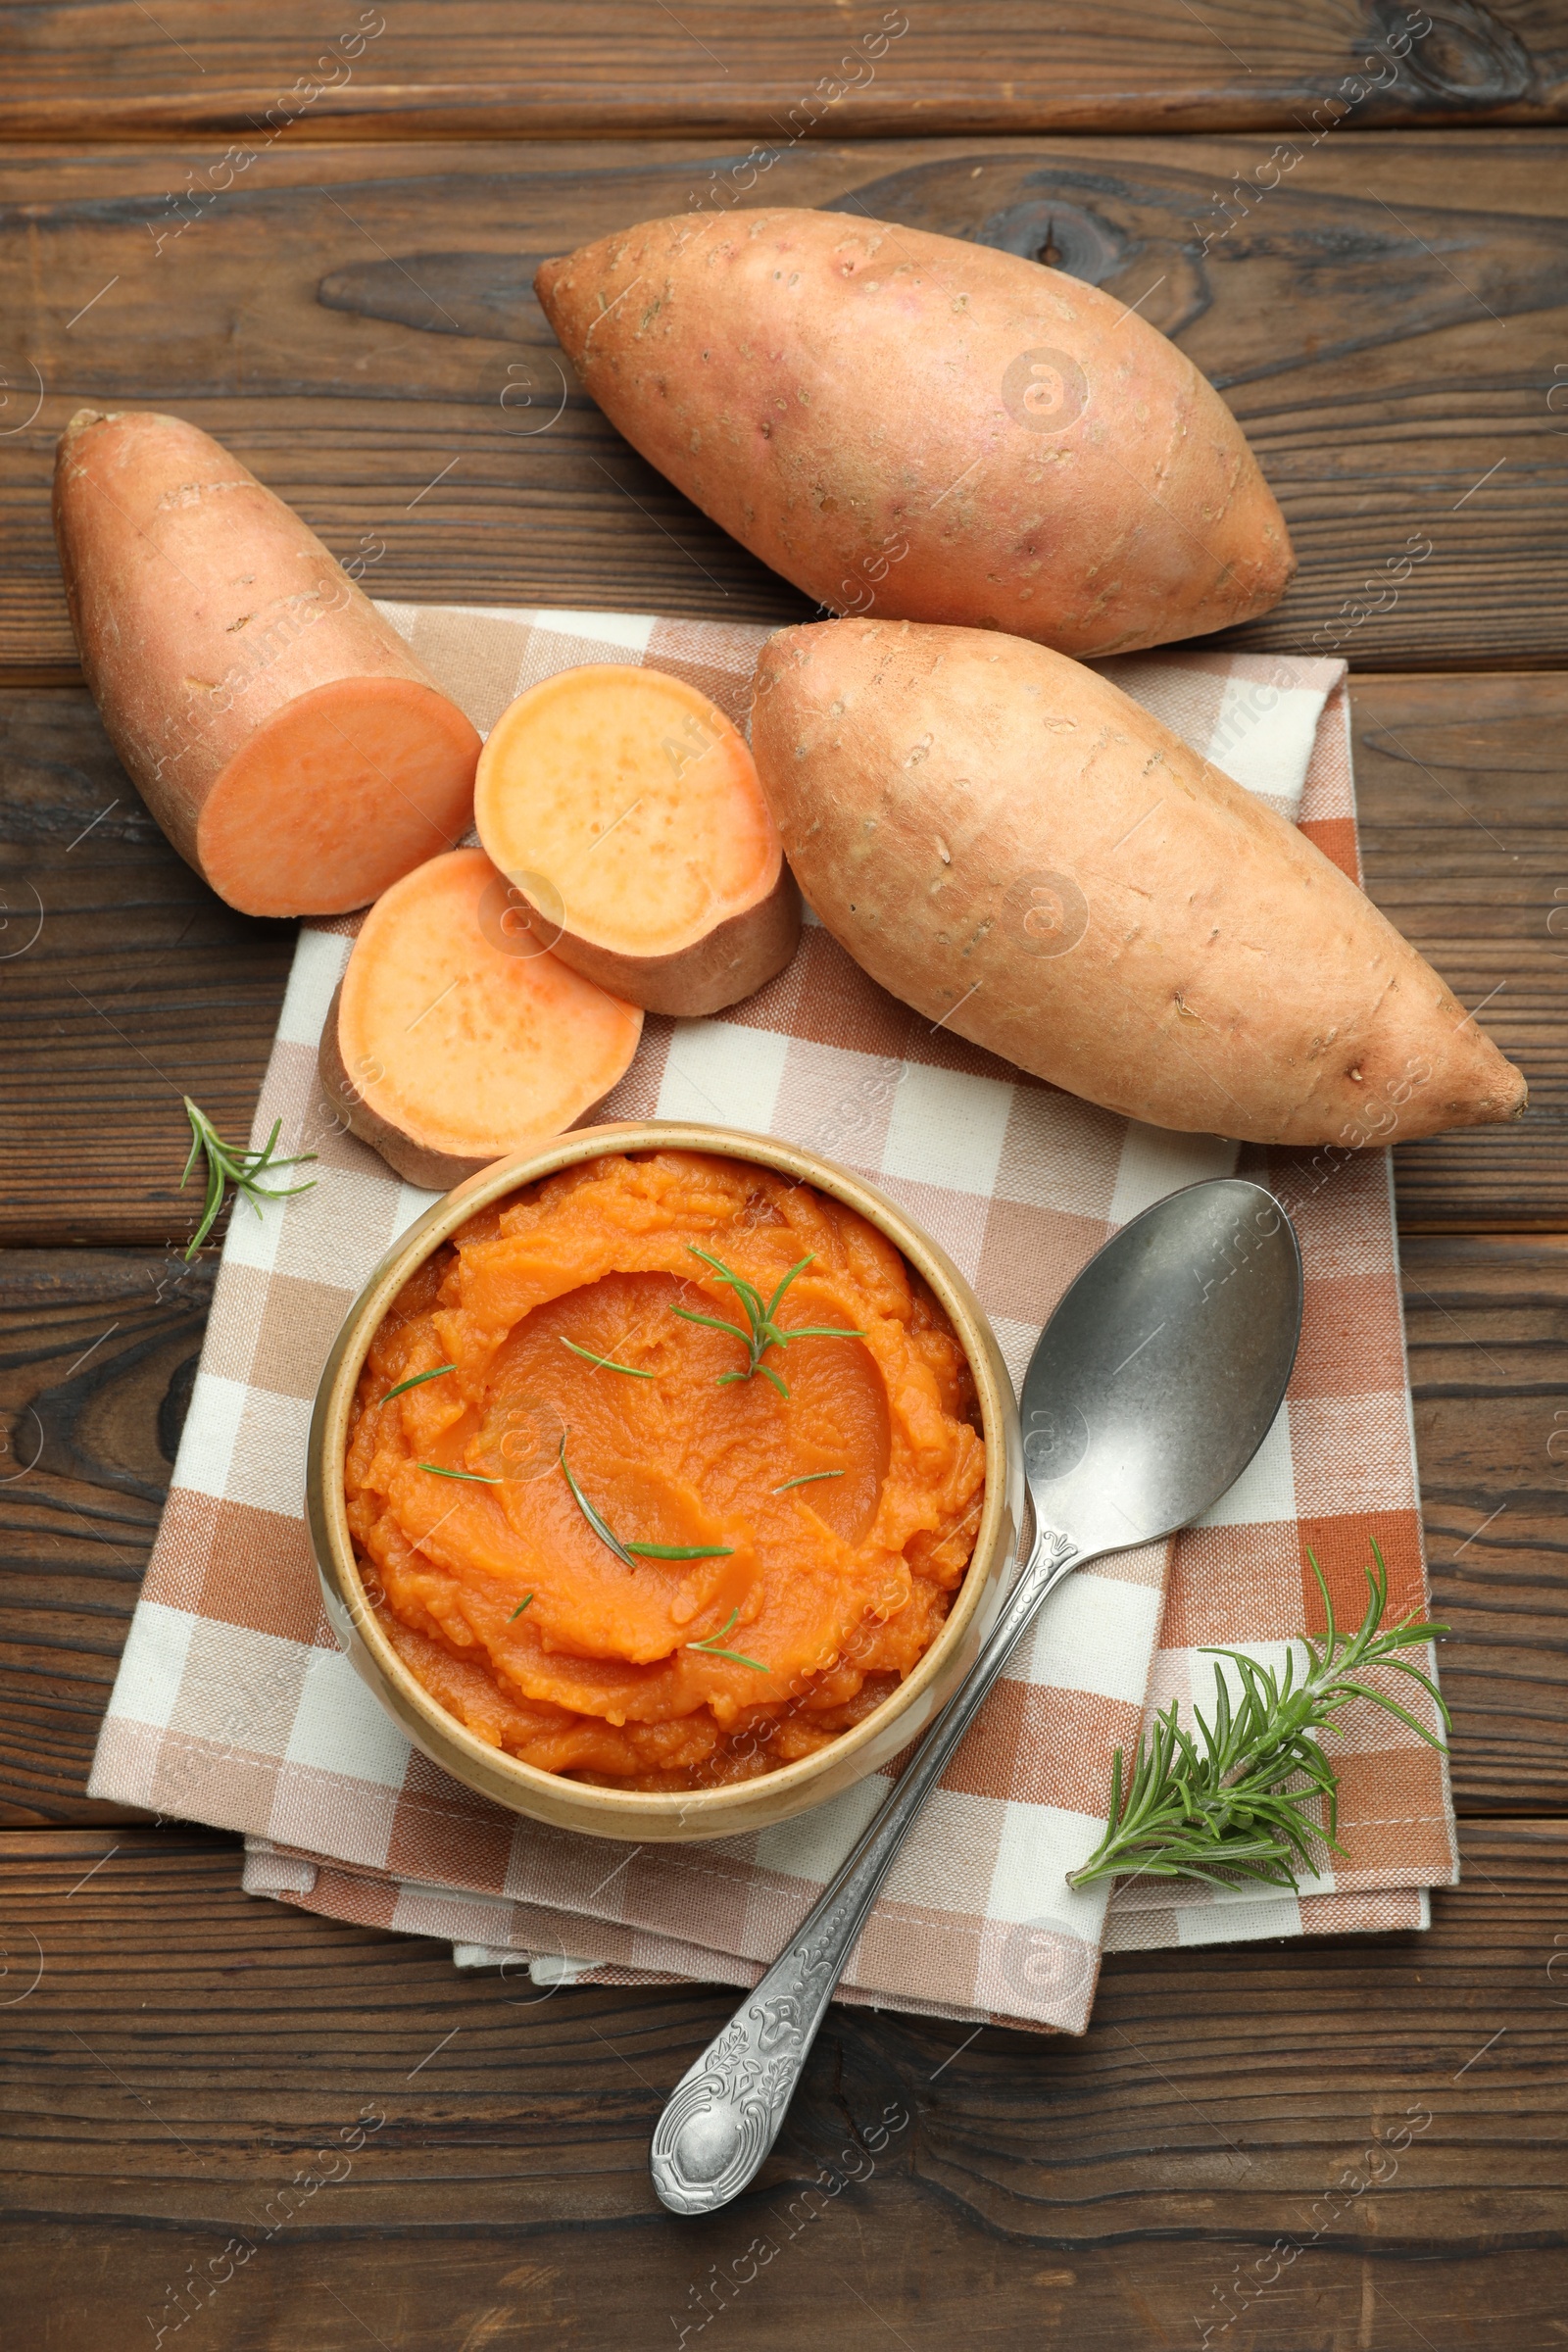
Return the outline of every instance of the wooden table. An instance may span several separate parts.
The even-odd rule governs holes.
[[[1568,412],[1568,7],[1563,0],[1102,0],[1100,6],[728,0],[239,6],[101,3],[10,10],[0,32],[0,368],[3,1153],[0,1845],[7,2341],[64,2352],[150,2342],[186,2286],[368,2100],[387,2120],[361,2156],[187,2320],[182,2344],[444,2352],[498,2346],[865,2345],[1517,2352],[1565,2340],[1563,2054],[1568,2005],[1568,1356],[1565,1068]],[[1281,496],[1302,560],[1298,586],[1246,644],[1343,650],[1352,663],[1368,886],[1531,1074],[1527,1122],[1396,1153],[1415,1414],[1466,1870],[1425,1935],[1118,1957],[1081,2043],[836,2011],[757,2198],[710,2223],[675,2225],[654,2205],[644,2161],[660,2099],[725,2013],[724,1992],[578,1990],[520,2007],[518,1986],[457,1977],[446,1946],[348,1930],[241,1896],[233,1838],[92,1805],[81,1791],[196,1363],[213,1252],[187,1269],[181,1092],[244,1130],[278,1008],[291,933],[228,913],[163,844],[109,750],[76,671],[47,521],[52,441],[75,406],[168,406],[213,429],[391,596],[795,617],[803,603],[686,505],[574,397],[555,420],[553,344],[528,286],[537,256],[743,184],[739,201],[860,206],[1051,259],[1142,304],[1226,391]],[[895,2097],[913,2124],[808,2224],[790,2200]],[[1362,585],[1418,533],[1434,551],[1381,611]],[[745,2286],[715,2284],[765,2228],[783,2250]]]

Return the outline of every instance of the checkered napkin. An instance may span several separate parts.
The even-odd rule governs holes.
[[[1344,1853],[1298,1896],[1136,1882],[1073,1891],[1066,1880],[1102,1835],[1113,1748],[1131,1749],[1153,1706],[1210,1697],[1216,1642],[1276,1664],[1321,1611],[1303,1558],[1313,1548],[1344,1614],[1359,1618],[1370,1537],[1383,1544],[1396,1612],[1425,1608],[1388,1156],[1280,1153],[1154,1130],[1079,1102],[922,1019],[872,985],[813,921],[794,962],[760,994],[712,1020],[648,1019],[638,1055],[603,1115],[707,1120],[811,1145],[870,1178],[945,1247],[977,1289],[1016,1381],[1059,1294],[1109,1234],[1171,1189],[1241,1167],[1283,1198],[1300,1232],[1306,1271],[1305,1336],[1286,1405],[1253,1466],[1205,1521],[1176,1540],[1091,1564],[1063,1584],[1003,1677],[902,1852],[847,1972],[842,1997],[965,2019],[1083,2031],[1102,1949],[1425,1925],[1427,1888],[1456,1876],[1451,1811],[1443,1760],[1395,1720],[1359,1701],[1337,1742]],[[315,1190],[232,1219],[175,1477],[99,1744],[90,1793],[246,1833],[246,1887],[335,1916],[451,1939],[460,1961],[513,1960],[539,1982],[753,1981],[778,1951],[887,1791],[879,1776],[782,1827],[711,1844],[624,1849],[526,1821],[468,1791],[412,1749],[340,1654],[324,1618],[303,1520],[304,1451],[312,1399],[335,1329],[373,1264],[429,1200],[335,1125],[316,1077],[317,1043],[353,925],[304,927],[253,1133],[318,1153]],[[1124,658],[1102,666],[1187,741],[1294,819],[1353,874],[1355,832],[1343,664],[1207,653]],[[743,718],[761,629],[611,614],[387,607],[390,617],[483,730],[531,682],[582,662],[646,662],[688,679]]]

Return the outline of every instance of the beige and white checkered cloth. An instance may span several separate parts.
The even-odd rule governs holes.
[[[1241,1165],[1281,1196],[1298,1226],[1307,1270],[1304,1339],[1285,1408],[1252,1468],[1204,1523],[1171,1543],[1091,1564],[1063,1585],[1003,1678],[901,1855],[847,1973],[842,1997],[968,2019],[1083,2031],[1102,1949],[1425,1925],[1428,1888],[1457,1875],[1444,1759],[1363,1701],[1337,1741],[1344,1854],[1298,1896],[1140,1883],[1074,1892],[1065,1880],[1102,1835],[1113,1747],[1132,1748],[1150,1707],[1212,1690],[1211,1642],[1278,1663],[1292,1638],[1320,1621],[1304,1551],[1315,1550],[1344,1615],[1359,1618],[1371,1535],[1390,1562],[1393,1610],[1426,1609],[1387,1154],[1275,1153],[1148,1128],[1079,1102],[926,1022],[873,986],[814,923],[792,966],[759,995],[712,1020],[648,1019],[638,1056],[605,1115],[707,1120],[808,1143],[871,1179],[940,1241],[979,1292],[1015,1379],[1065,1284],[1114,1230],[1168,1190]],[[428,1202],[333,1123],[315,1075],[318,1035],[350,946],[343,926],[304,927],[253,1133],[320,1153],[316,1188],[262,1213],[234,1212],[173,1484],[98,1747],[91,1794],[246,1833],[246,1887],[339,1917],[451,1939],[462,1961],[514,1959],[540,1982],[751,1981],[772,1960],[886,1790],[878,1777],[783,1827],[715,1844],[621,1850],[514,1817],[449,1779],[410,1746],[339,1652],[323,1615],[302,1517],[306,1429],[321,1364],[351,1298],[394,1238]],[[1180,651],[1102,665],[1190,744],[1298,821],[1338,863],[1357,871],[1344,664]],[[483,730],[527,683],[585,661],[645,662],[689,679],[743,717],[761,629],[607,614],[383,607]]]

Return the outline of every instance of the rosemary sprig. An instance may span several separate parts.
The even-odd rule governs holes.
[[[760,1359],[769,1346],[785,1347],[793,1338],[805,1336],[866,1338],[865,1332],[828,1327],[795,1327],[783,1331],[774,1319],[788,1286],[814,1260],[810,1252],[786,1273],[765,1304],[758,1288],[694,1244],[687,1249],[734,1291],[748,1319],[746,1328],[675,1305],[671,1310],[683,1319],[712,1328],[739,1339],[749,1353],[746,1368],[717,1375],[716,1386],[747,1380],[760,1370],[786,1400],[790,1393],[780,1374]]]
[[[534,1598],[534,1592],[532,1590],[512,1613],[508,1623],[514,1622],[524,1612]]]
[[[179,1185],[183,1191],[199,1154],[205,1154],[207,1185],[202,1220],[183,1257],[189,1263],[205,1241],[223,1204],[226,1185],[245,1195],[260,1217],[260,1200],[285,1199],[314,1187],[316,1179],[288,1188],[268,1188],[257,1181],[261,1175],[316,1160],[317,1154],[310,1152],[290,1158],[272,1158],[282,1123],[277,1119],[265,1147],[254,1152],[225,1144],[201,1108],[187,1096],[182,1099],[192,1134],[191,1148]]]
[[[704,1654],[721,1657],[764,1673],[770,1671],[764,1664],[737,1651],[716,1646],[738,1619],[739,1611],[735,1606],[726,1622],[715,1634],[685,1645],[689,1648]]]
[[[380,1400],[383,1404],[414,1388],[457,1369],[456,1363],[448,1363],[409,1377],[389,1390]]]
[[[559,1335],[562,1344],[576,1355],[599,1367],[645,1380],[655,1380],[656,1374],[651,1370],[635,1368],[590,1350],[577,1345],[564,1335]]]
[[[572,1496],[593,1531],[626,1567],[635,1567],[638,1557],[677,1560],[731,1556],[734,1547],[711,1545],[674,1546],[621,1542],[580,1489],[565,1458],[565,1438],[564,1434],[559,1459]]]
[[[416,1466],[430,1474],[461,1481],[498,1485],[506,1482],[501,1478],[485,1476],[454,1468],[449,1468],[420,1460]]]
[[[778,1494],[808,1483],[814,1483],[821,1480],[835,1479],[848,1474],[841,1468],[803,1474],[784,1482],[772,1490],[773,1494]]]
[[[1326,1604],[1326,1632],[1320,1642],[1302,1636],[1311,1663],[1297,1682],[1295,1653],[1288,1655],[1283,1677],[1237,1651],[1211,1647],[1206,1653],[1233,1661],[1242,1682],[1242,1696],[1234,1708],[1223,1673],[1216,1667],[1213,1720],[1195,1711],[1195,1734],[1181,1729],[1175,1700],[1140,1745],[1124,1789],[1123,1751],[1114,1753],[1108,1831],[1094,1855],[1068,1879],[1075,1887],[1124,1873],[1201,1880],[1220,1886],[1245,1879],[1296,1891],[1298,1870],[1314,1870],[1314,1847],[1337,1851],[1337,1775],[1313,1734],[1340,1727],[1335,1718],[1353,1697],[1368,1698],[1441,1750],[1444,1743],[1396,1699],[1362,1680],[1369,1667],[1384,1666],[1410,1678],[1435,1703],[1446,1731],[1449,1713],[1432,1678],[1397,1652],[1449,1630],[1443,1624],[1408,1622],[1384,1630],[1387,1567],[1374,1538],[1365,1617],[1353,1635],[1339,1631],[1326,1583],[1313,1552],[1306,1554]]]

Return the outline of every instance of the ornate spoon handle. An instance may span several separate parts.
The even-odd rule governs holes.
[[[686,2215],[712,2211],[733,2199],[752,2180],[773,2144],[834,1989],[909,1826],[963,1737],[1009,1653],[1053,1586],[1079,1555],[1067,1536],[1042,1525],[1031,1552],[975,1665],[922,1740],[905,1773],[783,1954],[671,2093],[652,2138],[651,2170],[658,2196],[670,2211]]]

